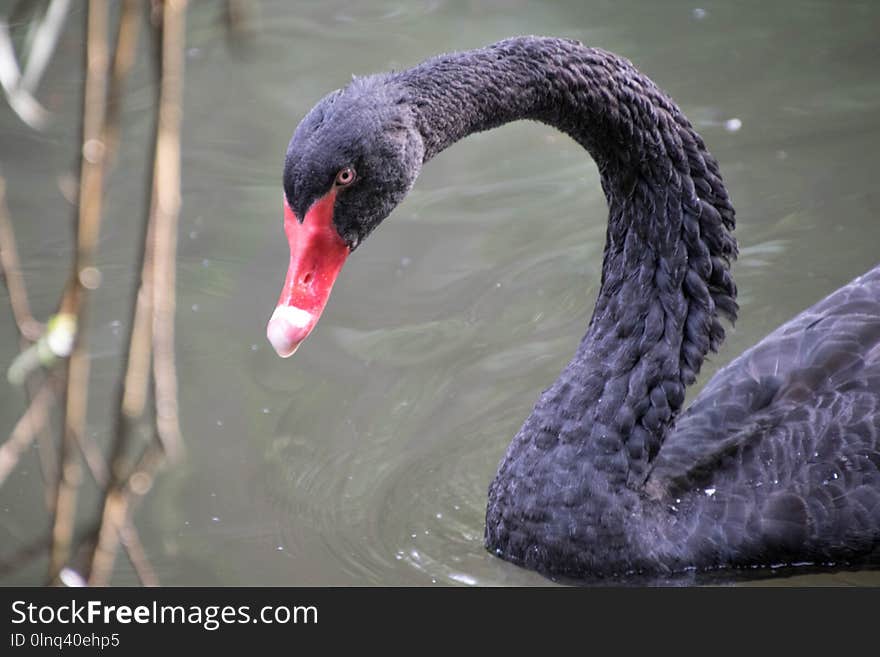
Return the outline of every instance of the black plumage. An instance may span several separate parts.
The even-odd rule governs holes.
[[[721,318],[734,319],[738,310],[730,263],[735,257],[734,212],[715,159],[676,104],[624,58],[568,40],[518,36],[478,50],[439,56],[409,70],[359,79],[321,101],[298,128],[288,148],[284,179],[290,207],[305,209],[327,189],[337,168],[352,163],[359,180],[337,198],[333,222],[353,249],[387,216],[414,183],[423,162],[466,135],[523,118],[558,127],[587,149],[597,164],[609,208],[601,287],[589,328],[569,365],[544,393],[507,450],[488,492],[485,546],[502,558],[554,576],[585,577],[786,564],[870,561],[880,557],[880,267],[851,282],[777,330],[719,372],[684,412],[685,387],[693,383],[707,354],[725,339]]]

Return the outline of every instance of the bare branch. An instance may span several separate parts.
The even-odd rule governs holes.
[[[107,156],[110,163],[114,161],[118,148],[120,133],[121,99],[125,81],[133,65],[138,41],[142,3],[137,0],[124,0],[120,17],[113,60],[111,77],[108,92],[104,142],[106,146]]]
[[[41,20],[37,23],[32,42],[23,73],[20,72],[6,21],[0,19],[0,84],[6,93],[9,104],[22,120],[34,129],[41,129],[48,119],[48,113],[33,96],[48,63],[54,51],[68,11],[70,0],[52,0]]]
[[[117,548],[120,538],[120,533],[127,522],[128,508],[129,501],[127,491],[123,488],[113,488],[106,493],[98,537],[89,567],[88,582],[90,586],[106,586],[109,582],[113,569]]]
[[[2,86],[10,106],[23,121],[32,128],[39,130],[44,126],[48,118],[48,113],[33,96],[19,85],[21,76],[7,23],[0,18],[0,86]]]
[[[32,316],[18,257],[15,238],[13,228],[9,217],[5,193],[6,188],[5,179],[0,175],[0,267],[10,298],[10,304],[20,334],[29,341],[34,342],[39,338],[43,331],[43,326]]]
[[[106,108],[106,92],[108,61],[107,37],[108,9],[106,0],[90,0],[87,13],[86,73],[82,131],[82,156],[80,166],[80,187],[78,207],[77,247],[71,276],[61,306],[61,312],[75,316],[77,328],[75,346],[68,365],[66,400],[63,428],[61,477],[56,502],[49,570],[50,580],[54,580],[69,559],[74,528],[77,492],[81,476],[81,468],[77,446],[86,426],[87,398],[90,359],[88,354],[86,324],[87,298],[95,272],[93,264],[100,227],[102,207],[105,149],[102,139]]]
[[[2,484],[16,465],[21,455],[30,445],[41,428],[47,421],[49,407],[53,399],[51,388],[47,382],[42,387],[34,397],[24,414],[20,417],[7,441],[0,446],[0,486]]]
[[[29,53],[19,85],[21,89],[30,94],[35,92],[54,51],[69,8],[70,0],[52,0],[43,18],[37,26]]]
[[[174,344],[174,328],[177,231],[180,202],[180,130],[182,114],[182,100],[186,0],[166,0],[162,20],[162,55],[158,133],[154,177],[155,202],[153,256],[153,363],[158,434],[166,454],[173,463],[182,453],[178,414],[177,382]]]
[[[109,518],[105,515],[98,530],[98,536],[92,556],[93,559],[101,547],[101,541],[107,541],[106,531],[116,528],[120,541],[142,584],[146,586],[158,586],[159,582],[151,565],[141,542],[138,532],[125,512],[126,506],[118,507],[119,498],[108,491],[109,505],[105,499],[104,514],[109,514]],[[109,473],[99,449],[89,435],[83,434],[80,446],[94,480],[103,489],[108,490],[112,484]],[[143,474],[135,473],[134,481],[130,484],[133,494],[144,495],[150,486],[143,486]],[[100,581],[104,584],[109,583],[109,576],[112,569],[112,558],[108,564],[111,571],[106,571],[106,566],[99,562],[98,569],[107,578]],[[115,550],[115,540],[109,549]],[[119,511],[123,512],[120,516]]]
[[[182,452],[177,407],[177,384],[174,348],[175,277],[177,225],[180,203],[180,125],[181,121],[186,1],[168,0],[163,3],[159,30],[161,53],[160,87],[152,180],[151,208],[148,222],[141,281],[133,316],[123,391],[117,422],[117,433],[112,464],[113,481],[105,497],[99,534],[89,571],[88,581],[92,585],[107,585],[111,576],[119,541],[131,536],[128,519],[133,497],[143,496],[151,485],[155,471],[165,459],[176,461]],[[151,349],[156,409],[156,429],[161,448],[150,444],[138,465],[126,476],[122,455],[131,423],[144,412]],[[138,559],[140,566],[135,565],[143,581],[148,574],[145,559]],[[135,556],[129,549],[129,556],[135,564]]]
[[[130,562],[134,568],[142,585],[150,587],[158,587],[160,584],[158,577],[147,557],[145,551],[138,535],[131,521],[120,531],[120,538]]]
[[[41,474],[42,473],[45,502],[49,513],[53,515],[57,494],[57,487],[59,479],[59,472],[57,447],[53,439],[51,414],[47,414],[46,420],[39,429],[36,436]],[[57,382],[51,373],[42,383],[35,382],[31,376],[25,383],[25,389],[28,397],[32,400],[44,385],[52,387],[51,392],[52,398],[47,405],[54,407],[57,402]]]

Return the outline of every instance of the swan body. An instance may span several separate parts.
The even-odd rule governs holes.
[[[729,267],[736,255],[735,214],[714,157],[673,100],[623,58],[573,41],[539,37],[515,37],[478,50],[442,55],[404,71],[361,78],[322,99],[300,123],[288,147],[284,170],[285,229],[291,248],[290,268],[267,334],[280,355],[291,355],[313,329],[344,261],[407,194],[423,163],[465,135],[523,118],[551,124],[580,143],[596,162],[610,210],[601,285],[589,328],[561,377],[544,392],[507,450],[488,490],[485,546],[499,557],[552,576],[588,578],[640,573],[664,574],[717,568],[865,562],[880,558],[880,266],[861,276],[794,318],[717,373],[684,411],[685,388],[694,381],[708,352],[716,350],[724,338],[723,318],[736,318],[736,289]]]

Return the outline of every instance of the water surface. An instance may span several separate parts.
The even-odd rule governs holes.
[[[876,154],[880,148],[880,77],[877,72],[880,5],[873,2],[547,2],[450,1],[284,2],[262,1],[254,41],[237,50],[224,44],[217,5],[193,2],[188,29],[177,330],[182,422],[188,451],[184,465],[165,473],[138,512],[137,524],[162,583],[180,585],[474,585],[545,585],[548,580],[492,557],[481,548],[486,491],[502,453],[542,390],[556,378],[584,331],[599,282],[606,213],[594,163],[571,140],[543,125],[520,123],[471,137],[429,162],[408,198],[347,263],[317,330],[292,360],[278,360],[263,336],[286,270],[287,248],[281,229],[281,161],[295,124],[321,96],[357,75],[410,66],[438,52],[477,47],[514,34],[531,33],[572,37],[623,54],[670,92],[691,118],[719,161],[738,212],[740,320],[722,350],[705,367],[700,381],[787,319],[880,261]],[[0,159],[35,313],[43,319],[53,311],[69,264],[71,209],[57,186],[75,158],[80,79],[81,17],[74,16],[39,93],[56,117],[44,135],[26,129],[4,105],[0,110]],[[131,287],[152,94],[144,56],[135,68],[124,107],[124,147],[110,181],[99,262],[105,279],[93,305],[94,380],[89,417],[97,440],[105,441]],[[48,530],[34,452],[0,489],[0,542],[4,552]],[[771,580],[781,584],[880,584],[878,573],[849,572]],[[24,404],[21,392],[3,386],[0,396],[0,437],[8,434]],[[0,363],[9,363],[17,348],[4,296],[0,318]],[[5,579],[4,583],[41,583],[46,564],[38,562]],[[122,558],[114,583],[134,583],[134,574]],[[96,493],[86,487],[82,515],[87,517]]]

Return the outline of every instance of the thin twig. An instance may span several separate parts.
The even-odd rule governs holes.
[[[177,411],[177,384],[174,350],[175,271],[177,225],[180,203],[180,135],[186,0],[167,0],[162,6],[160,34],[161,56],[157,128],[152,176],[153,186],[141,285],[134,313],[123,395],[121,402],[115,455],[112,468],[114,482],[106,494],[98,538],[89,571],[88,582],[92,585],[104,585],[109,582],[119,541],[124,538],[124,530],[134,496],[141,497],[152,483],[155,471],[166,458],[173,462],[181,455],[182,448]],[[161,446],[149,445],[143,457],[128,478],[123,473],[121,455],[130,423],[142,413],[146,394],[145,386],[150,346],[146,340],[152,335],[152,360],[157,437]],[[152,327],[144,324],[151,317]]]
[[[126,523],[128,514],[128,495],[125,488],[111,488],[105,496],[98,536],[89,567],[87,580],[90,586],[106,586],[109,582],[112,573],[121,532]]]
[[[52,426],[52,414],[48,414],[46,420],[37,432],[36,438],[46,506],[50,514],[54,514],[54,507],[57,495],[57,486],[59,480],[57,446],[53,439]],[[57,381],[53,373],[49,373],[41,382],[34,381],[34,377],[28,377],[25,382],[25,389],[27,397],[32,400],[44,385],[51,387],[52,398],[48,404],[54,408],[57,403],[56,391],[57,387]],[[26,347],[23,338],[22,348]]]
[[[143,260],[150,268],[142,273],[141,289],[136,292],[129,349],[126,355],[125,375],[121,405],[123,415],[131,422],[126,422],[123,429],[117,420],[117,439],[111,453],[111,470],[99,472],[96,460],[90,468],[97,482],[106,491],[101,528],[105,526],[103,515],[109,513],[113,518],[110,524],[117,528],[123,546],[142,584],[149,586],[158,586],[158,580],[143,548],[137,531],[125,513],[120,517],[116,517],[113,489],[123,479],[116,479],[121,469],[122,454],[133,422],[142,415],[149,379],[150,346],[151,340],[150,330],[152,321],[150,283],[152,272],[151,247],[148,228],[143,250]],[[107,115],[104,128],[104,142],[107,147],[107,158],[112,161],[118,148],[120,131],[121,97],[124,83],[133,64],[137,44],[141,4],[138,0],[125,0],[120,17],[113,60],[112,73],[107,99]],[[101,530],[92,557],[100,550]]]
[[[156,199],[154,179],[156,158],[155,144],[158,139],[161,54],[157,59],[155,115],[153,142],[147,174],[148,203],[144,220],[139,264],[140,278],[134,292],[129,328],[128,347],[123,357],[123,371],[115,417],[115,431],[110,452],[110,480],[104,488],[99,532],[85,577],[92,582],[106,584],[112,572],[121,518],[126,516],[124,508],[127,504],[120,492],[124,489],[126,480],[132,471],[126,459],[132,430],[144,412],[151,374],[153,303],[153,232]],[[157,26],[155,42],[161,47],[161,30]]]
[[[126,469],[125,454],[131,431],[144,412],[151,374],[152,338],[152,326],[153,233],[155,198],[154,174],[156,159],[155,143],[158,138],[158,114],[161,72],[161,54],[155,57],[156,81],[154,86],[156,90],[154,119],[152,139],[154,146],[150,151],[147,173],[146,188],[148,192],[140,247],[137,252],[140,256],[137,264],[140,274],[133,292],[129,326],[128,347],[123,356],[122,376],[114,424],[115,430],[110,455],[111,472],[115,486],[120,482]],[[160,50],[159,29],[153,40],[156,52]],[[121,43],[122,34],[116,42]]]
[[[168,459],[173,462],[181,456],[182,448],[178,415],[177,381],[174,344],[174,332],[177,231],[180,203],[180,130],[182,115],[182,97],[184,58],[186,0],[166,0],[162,18],[162,57],[158,133],[154,179],[155,188],[153,300],[153,368],[154,374],[157,432]]]
[[[158,580],[130,518],[136,503],[147,493],[161,464],[178,459],[182,451],[177,404],[177,381],[174,355],[175,267],[177,226],[180,204],[180,134],[186,0],[153,1],[153,12],[162,24],[157,30],[161,48],[156,138],[151,169],[151,201],[145,233],[141,279],[133,309],[130,342],[120,400],[116,439],[109,471],[98,446],[86,431],[86,419],[89,366],[86,325],[89,290],[96,288],[101,277],[93,265],[100,228],[104,179],[119,142],[120,105],[123,83],[134,61],[141,4],[134,0],[123,0],[109,83],[107,37],[108,9],[106,0],[90,0],[86,17],[86,56],[75,258],[72,272],[57,314],[77,319],[74,349],[67,367],[59,476],[53,480],[52,473],[58,466],[43,454],[51,442],[41,438],[41,465],[49,494],[57,481],[56,493],[47,503],[54,516],[51,537],[20,551],[12,560],[30,560],[48,543],[50,555],[50,582],[56,579],[75,551],[92,551],[89,584],[108,582],[117,549],[121,543],[142,584],[158,586]],[[37,433],[48,427],[55,377],[50,373],[42,382],[8,441],[0,447],[0,484]],[[13,301],[13,312],[22,335],[35,341],[44,329],[30,314],[18,266],[11,223],[0,206],[0,263]],[[19,76],[14,51],[10,60],[15,65],[16,85],[32,92],[38,82],[58,35],[49,31],[66,11],[70,0],[53,0],[41,31],[40,48],[33,47],[24,76]],[[75,532],[76,501],[82,475],[80,451],[98,485],[106,491],[101,523],[85,535]],[[154,441],[148,444],[133,468],[126,468],[123,459],[134,422],[143,415],[152,369],[156,428]],[[34,377],[27,377],[28,390],[33,391]],[[0,177],[0,205],[4,189]]]
[[[37,23],[23,74],[19,67],[6,21],[0,16],[0,84],[6,93],[9,104],[22,120],[34,129],[40,129],[46,124],[49,114],[33,96],[48,63],[54,51],[68,11],[70,0],[52,0],[43,16]]]
[[[142,4],[139,0],[124,0],[119,21],[112,66],[112,73],[109,85],[107,99],[107,112],[104,133],[104,142],[106,149],[108,161],[111,166],[115,160],[120,138],[121,103],[124,84],[133,65],[137,47]]]
[[[102,207],[105,147],[101,140],[106,108],[106,88],[108,63],[107,40],[108,8],[106,0],[90,0],[87,14],[86,74],[83,110],[82,149],[78,211],[77,246],[71,277],[61,305],[61,312],[77,317],[76,341],[68,366],[62,445],[62,465],[55,512],[49,569],[50,581],[54,581],[69,558],[75,522],[77,491],[81,477],[81,467],[77,449],[78,438],[85,430],[86,422],[89,363],[86,326],[88,289],[93,286],[94,271],[93,262],[99,233]]]
[[[19,419],[9,437],[0,447],[0,486],[4,482],[17,463],[21,455],[31,444],[41,427],[47,422],[48,410],[53,399],[50,385],[46,382],[33,399],[25,412]]]
[[[0,175],[0,269],[8,291],[13,314],[19,332],[23,337],[32,342],[36,341],[43,332],[43,325],[32,316],[18,257],[13,227],[9,217],[5,194],[6,186],[5,179]]]
[[[69,6],[71,0],[52,0],[43,18],[36,27],[27,60],[19,84],[20,88],[32,95],[36,90],[38,85],[55,49],[59,36],[64,25]]]
[[[147,556],[142,544],[133,524],[130,522],[120,530],[120,539],[131,564],[135,570],[142,585],[149,587],[158,587],[160,584],[158,577]]]
[[[28,408],[19,420],[8,440],[0,448],[0,486],[14,468],[23,452],[31,443],[35,435],[45,427],[48,420],[48,411],[54,399],[51,379],[46,379],[32,400]],[[137,530],[128,520],[124,520],[121,531],[122,544],[143,585],[148,586],[158,586],[158,580],[142,546]],[[104,488],[108,483],[108,474],[98,447],[87,434],[82,434],[80,447],[84,454],[92,475],[98,485]]]
[[[78,435],[78,444],[80,451],[95,482],[101,487],[107,486],[109,479],[108,469],[103,455],[99,447],[95,441],[87,432]]]
[[[94,586],[107,586],[111,577],[118,544],[122,545],[143,586],[158,586],[159,582],[151,565],[130,516],[135,492],[139,495],[145,494],[153,479],[147,478],[149,484],[143,489],[133,490],[142,484],[146,475],[139,471],[132,474],[137,486],[133,486],[130,478],[120,486],[111,486],[106,489],[102,510],[102,514],[88,566],[87,575],[88,584]]]
[[[0,486],[18,462],[20,456],[31,443],[35,435],[44,428],[48,420],[48,412],[54,400],[51,381],[47,379],[39,390],[28,408],[18,421],[9,438],[0,448]],[[123,524],[121,532],[123,539],[122,544],[143,586],[158,586],[158,580],[141,543],[137,530],[129,521]],[[98,447],[87,434],[82,434],[80,447],[94,479],[99,486],[104,487],[108,484],[107,469]]]
[[[11,36],[6,22],[0,18],[0,83],[10,106],[23,122],[32,128],[38,130],[44,126],[48,118],[48,113],[42,106],[30,93],[19,86],[21,75],[16,58]]]
[[[155,148],[151,151],[148,169],[147,188],[149,192],[141,240],[139,268],[140,277],[134,290],[130,316],[128,347],[123,357],[123,378],[119,388],[120,394],[116,412],[114,437],[109,460],[112,480],[109,485],[116,485],[125,468],[124,455],[131,429],[143,413],[149,384],[152,341],[152,223],[154,199],[153,173],[155,166]],[[116,51],[114,55],[113,76],[108,97],[108,115],[106,127],[106,140],[113,156],[118,146],[121,91],[125,77],[130,69],[135,49],[142,5],[136,0],[126,0],[122,10],[116,42]],[[158,115],[155,121],[153,141],[155,142],[158,123]],[[158,91],[156,103],[158,113]]]
[[[93,586],[107,586],[113,569],[118,543],[122,542],[143,583],[148,586],[158,585],[158,581],[141,547],[135,530],[129,518],[134,504],[144,496],[152,486],[156,472],[166,458],[160,443],[156,441],[147,446],[124,484],[120,483],[110,488],[106,495],[97,540],[88,573],[88,585]],[[131,543],[132,538],[137,542]]]
[[[120,541],[143,586],[158,586],[159,582],[146,554],[137,531],[126,512],[122,517],[112,517],[112,525],[120,527],[119,531]],[[90,471],[94,480],[101,489],[107,490],[111,483],[108,471],[98,447],[89,436],[83,434],[80,446]],[[107,524],[103,520],[97,534],[95,546],[101,541],[100,531]],[[105,514],[107,509],[105,505]]]

